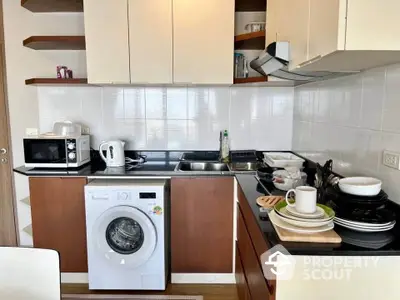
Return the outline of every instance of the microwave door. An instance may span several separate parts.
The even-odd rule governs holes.
[[[41,166],[46,167],[49,165],[59,166],[62,167],[66,167],[67,162],[66,157],[66,145],[65,140],[51,139],[25,139],[24,144],[25,164],[39,167]]]

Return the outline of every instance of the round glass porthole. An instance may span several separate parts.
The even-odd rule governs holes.
[[[120,254],[130,255],[138,251],[142,246],[144,242],[144,233],[142,228],[138,222],[131,218],[125,217],[119,217],[110,222],[106,229],[106,240],[109,246],[116,252]]]

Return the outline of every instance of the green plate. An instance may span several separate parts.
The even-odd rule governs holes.
[[[317,206],[323,209],[325,213],[325,218],[333,218],[335,215],[335,213],[333,209],[325,205],[319,204],[317,204]],[[283,207],[284,209],[287,205],[286,201],[280,201],[282,202],[278,202],[274,207],[274,209],[278,214],[282,214],[280,212]],[[289,201],[290,203],[294,203],[294,201]]]

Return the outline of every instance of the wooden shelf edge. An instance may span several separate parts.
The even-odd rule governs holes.
[[[258,76],[260,77],[256,77],[240,78],[234,78],[234,84],[238,84],[253,83],[262,82],[266,82],[268,81],[268,77]]]
[[[59,12],[72,13],[83,12],[83,0],[21,0],[21,6],[30,11],[36,13],[44,13]]]
[[[86,78],[78,78],[68,79],[48,78],[32,78],[30,79],[26,79],[25,82],[26,85],[77,85],[88,84],[88,82]]]
[[[265,39],[266,33],[265,29],[264,31],[253,32],[239,35],[235,36],[235,42],[238,42],[245,41],[257,38],[264,37]]]
[[[256,11],[263,12],[265,13],[267,8],[265,0],[235,0],[235,11],[238,12],[254,12]]]
[[[23,41],[23,46],[36,50],[85,50],[86,46],[85,36],[30,36]]]

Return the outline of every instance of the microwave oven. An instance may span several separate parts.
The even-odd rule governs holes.
[[[90,135],[83,135],[78,137],[56,137],[42,136],[24,138],[23,142],[25,162],[25,167],[40,168],[76,168],[90,162]]]

